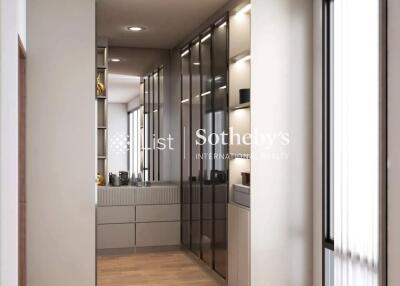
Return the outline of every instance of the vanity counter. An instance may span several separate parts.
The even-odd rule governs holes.
[[[144,205],[148,204],[152,205],[167,204],[180,204],[180,193],[179,186],[174,184],[156,184],[158,185],[146,186],[122,186],[116,187],[110,186],[98,187],[97,192],[97,206],[115,206],[138,205]]]
[[[97,248],[99,251],[107,249],[119,249],[123,248],[134,249],[141,247],[155,247],[176,246],[180,245],[180,190],[179,185],[169,184],[155,184],[151,186],[123,186],[115,187],[111,186],[97,187],[97,205],[96,209],[97,225]]]

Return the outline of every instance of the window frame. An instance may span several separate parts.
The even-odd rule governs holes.
[[[331,152],[331,144],[333,136],[333,130],[330,130],[333,121],[332,116],[333,74],[333,49],[334,37],[333,30],[334,26],[333,19],[333,6],[336,0],[322,0],[322,202],[322,285],[325,285],[325,251],[328,250],[334,251],[334,232],[332,240],[329,236],[331,226],[330,223],[331,208],[334,206],[330,202],[329,198],[333,197],[333,189],[330,178],[332,169]],[[379,238],[380,242],[379,249],[379,285],[387,285],[388,270],[387,266],[388,262],[388,251],[387,247],[388,243],[388,228],[387,223],[388,213],[387,209],[388,201],[387,181],[388,145],[387,133],[388,111],[388,75],[388,0],[379,0],[379,34],[380,41],[379,62],[379,95],[380,99],[379,112],[379,176],[379,206],[380,210],[379,225]]]

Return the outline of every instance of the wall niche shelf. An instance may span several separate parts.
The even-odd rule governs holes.
[[[229,257],[228,264],[228,277],[229,285],[250,286],[250,245],[249,240],[250,234],[250,209],[239,207],[229,198],[233,198],[233,185],[242,184],[242,173],[251,173],[251,145],[241,144],[233,141],[229,146],[229,185],[228,226],[228,253]],[[247,7],[250,7],[250,3],[246,1],[236,7],[230,14],[229,51],[229,124],[236,134],[240,134],[241,138],[251,133],[251,124],[250,120],[251,116],[251,102],[240,103],[240,89],[251,89],[251,54],[250,50],[251,20],[251,10],[249,9],[245,12],[237,13]]]
[[[249,58],[251,55],[251,54],[250,50],[246,50],[242,52],[241,52],[238,54],[234,55],[230,57],[230,62],[231,64],[239,62],[242,60],[247,61],[245,60],[249,60]]]
[[[251,105],[250,102],[245,102],[247,103],[244,103],[233,106],[230,107],[230,110],[233,111],[241,109],[250,108]]]

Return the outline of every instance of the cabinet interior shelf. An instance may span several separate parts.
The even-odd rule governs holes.
[[[101,160],[105,160],[107,157],[103,155],[100,155],[96,157]]]
[[[107,97],[105,96],[96,96],[96,99],[107,99]]]
[[[97,69],[100,70],[105,70],[108,68],[104,66],[98,66]]]
[[[235,63],[243,59],[251,56],[251,54],[250,50],[246,50],[244,51],[239,53],[231,57],[230,58],[229,60],[231,64]]]
[[[107,129],[107,127],[105,126],[99,126],[96,128],[101,129]]]
[[[231,107],[230,108],[231,111],[237,110],[239,109],[250,108],[250,102],[246,102],[246,103],[239,104]]]

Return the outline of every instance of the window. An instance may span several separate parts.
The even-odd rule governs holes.
[[[323,13],[323,158],[323,236],[324,282],[326,286],[378,285],[378,267],[380,263],[379,243],[380,175],[380,91],[379,87],[380,75],[380,13],[379,0],[324,0]]]

